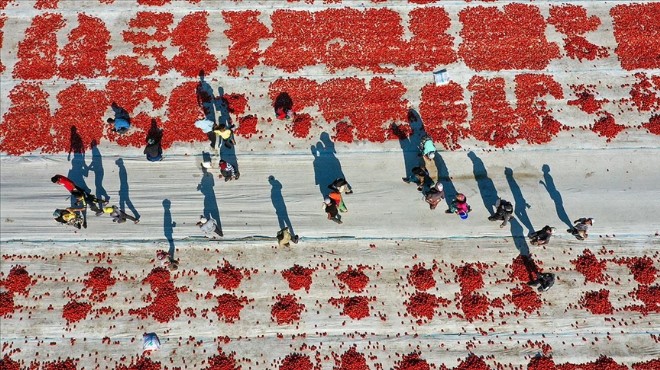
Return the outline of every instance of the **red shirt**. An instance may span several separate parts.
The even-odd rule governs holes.
[[[56,183],[61,185],[65,187],[69,192],[73,191],[76,187],[76,186],[71,180],[64,176],[60,175],[58,175],[58,179]]]

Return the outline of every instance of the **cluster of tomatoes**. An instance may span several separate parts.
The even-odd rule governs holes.
[[[240,312],[249,301],[247,297],[240,297],[233,294],[226,293],[217,297],[217,306],[213,310],[217,315],[219,319],[223,320],[228,323],[232,323],[240,319]]]
[[[589,249],[585,249],[582,254],[577,257],[577,259],[570,261],[576,266],[576,270],[585,276],[585,282],[603,282],[605,278],[604,270],[606,269],[606,261],[598,259]]]
[[[214,71],[218,68],[219,62],[211,52],[206,41],[211,31],[207,21],[209,14],[204,11],[190,13],[183,17],[177,26],[171,33],[171,45],[179,47],[179,53],[174,56],[171,62],[173,67],[185,77],[195,77],[199,75],[200,69],[209,72]]]
[[[545,35],[546,24],[538,6],[523,4],[507,4],[503,8],[478,6],[465,8],[459,12],[459,18],[462,24],[460,35],[463,40],[459,47],[459,55],[471,70],[480,71],[491,71],[525,69],[534,70],[541,70],[547,67],[551,60],[560,57],[559,48],[555,43],[548,42]]]
[[[216,281],[215,280],[214,288],[221,287],[227,290],[232,290],[236,289],[240,285],[243,275],[241,269],[232,266],[229,262],[225,260],[223,266],[213,270],[207,271],[209,275],[215,277]]]
[[[236,363],[235,357],[235,353],[226,354],[221,350],[219,348],[219,354],[211,357],[208,360],[208,370],[239,370],[240,368]]]
[[[406,311],[414,317],[420,319],[424,318],[428,320],[433,319],[436,309],[440,306],[441,302],[446,306],[450,303],[450,301],[425,292],[416,291],[405,303]]]
[[[613,259],[613,262],[622,265],[627,265],[630,269],[635,280],[641,284],[649,285],[655,282],[658,270],[655,268],[653,260],[647,256],[641,257],[630,257]]]
[[[279,366],[279,370],[311,370],[315,368],[309,356],[299,353],[293,353],[286,356],[282,361],[281,365]]]
[[[432,288],[436,286],[436,281],[433,276],[433,268],[429,269],[425,268],[423,264],[419,262],[419,264],[414,265],[407,277],[408,282],[418,290],[425,291]]]
[[[660,110],[660,76],[653,75],[649,77],[646,73],[638,72],[634,76],[637,80],[632,86],[630,93],[632,104],[635,105],[640,112],[649,111],[656,111]]]
[[[224,22],[230,27],[223,32],[232,43],[229,48],[227,57],[222,62],[228,69],[229,76],[239,76],[239,70],[243,68],[252,69],[259,64],[259,59],[262,53],[259,50],[259,44],[261,39],[266,38],[270,36],[270,32],[266,26],[261,23],[258,19],[261,14],[259,11],[251,10],[246,11],[222,11],[222,15]]]
[[[423,118],[425,131],[432,137],[434,141],[442,145],[447,149],[460,149],[459,140],[466,137],[469,131],[467,124],[467,105],[463,102],[464,98],[463,89],[460,85],[454,82],[451,82],[446,85],[437,86],[433,84],[425,85],[421,90],[420,114]]]
[[[521,285],[511,289],[511,300],[516,307],[528,313],[532,312],[539,309],[542,305],[541,299],[537,292],[534,291],[530,286],[526,285]]]
[[[155,294],[155,297],[148,296],[147,301],[151,301],[148,306],[138,309],[133,309],[129,310],[129,314],[137,316],[144,319],[150,316],[160,322],[168,322],[179,316],[181,312],[179,305],[178,291],[186,291],[186,288],[175,288],[174,284],[171,280],[169,270],[162,267],[158,267],[153,269],[147,277],[143,280],[143,284],[148,283]]]
[[[609,290],[601,289],[597,291],[589,291],[585,293],[583,297],[579,300],[579,304],[584,308],[594,314],[610,314],[614,311],[611,303],[609,300]]]
[[[602,105],[610,101],[606,99],[597,100],[592,89],[596,87],[592,85],[584,86],[586,85],[570,85],[571,89],[575,92],[577,99],[568,101],[567,104],[571,106],[577,106],[581,110],[589,114],[593,114],[598,112],[602,110]]]
[[[350,349],[342,354],[338,360],[337,355],[333,353],[335,357],[335,361],[338,367],[337,370],[369,370],[366,360],[365,355],[357,351],[355,347],[351,347]]]
[[[349,265],[347,270],[337,274],[338,279],[348,287],[351,291],[356,292],[361,292],[365,289],[369,282],[369,277],[363,272],[366,266],[358,266],[356,269]]]
[[[272,306],[271,313],[271,317],[278,325],[295,323],[300,320],[300,316],[305,307],[305,305],[298,302],[297,298],[292,294],[288,294],[284,296],[280,295],[276,296],[277,302]]]
[[[92,306],[89,302],[80,302],[73,300],[64,305],[62,313],[62,317],[66,320],[68,324],[74,323],[83,319],[85,319],[91,310]]]
[[[658,37],[657,31],[660,27],[660,3],[654,2],[643,4],[623,4],[615,6],[610,10],[614,27],[614,35],[618,45],[615,51],[618,56],[622,67],[627,70],[644,69],[655,69],[660,67],[660,61],[657,57],[660,53],[660,44],[656,42]],[[645,47],[639,47],[639,45],[645,45]]]
[[[397,369],[402,370],[430,370],[431,368],[427,361],[421,357],[421,353],[417,352],[413,352],[402,356],[397,368]]]
[[[459,267],[455,268],[458,280],[461,288],[461,292],[456,294],[459,301],[459,305],[464,315],[465,319],[471,322],[478,318],[485,316],[490,307],[490,303],[488,299],[485,295],[476,292],[476,290],[483,288],[484,284],[483,277],[485,265],[478,263],[469,263]]]
[[[314,269],[306,268],[296,264],[292,267],[288,269],[281,272],[282,276],[288,283],[289,287],[293,290],[299,290],[304,288],[308,292],[310,288],[312,283],[312,274],[314,273]]]
[[[357,296],[350,297],[332,298],[327,301],[331,304],[336,307],[343,307],[341,314],[349,317],[353,319],[359,320],[365,317],[369,317],[370,311],[369,302],[373,300],[375,301],[375,297]]]
[[[98,267],[97,265],[88,275],[90,276],[84,281],[84,285],[91,290],[90,299],[98,301],[102,301],[107,297],[104,293],[107,289],[115,284],[116,280],[112,275],[112,269],[108,267],[109,268]]]
[[[56,32],[65,26],[65,22],[62,14],[50,13],[34,16],[31,24],[25,31],[23,39],[18,44],[17,57],[17,61],[13,68],[12,75],[15,79],[32,80],[53,78],[57,73],[57,53],[58,49],[57,36]]]
[[[107,55],[111,48],[110,42],[111,36],[105,24],[101,19],[83,14],[78,14],[78,26],[71,31],[68,37],[69,41],[59,52],[62,60],[59,66],[59,76],[66,79],[73,80],[79,78],[92,78],[108,75],[108,68]]]

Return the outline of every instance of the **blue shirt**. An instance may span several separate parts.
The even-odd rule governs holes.
[[[114,121],[115,130],[126,129],[130,128],[130,123],[126,120],[122,118],[116,118]]]
[[[428,140],[424,142],[424,146],[423,153],[424,155],[428,155],[428,154],[436,151],[436,148],[432,140]]]

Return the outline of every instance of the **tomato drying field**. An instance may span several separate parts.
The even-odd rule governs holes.
[[[628,1],[237,0],[0,0],[0,336],[2,369],[268,369],[292,370],[557,369],[660,369],[660,187],[660,2]],[[67,191],[49,180],[57,173],[68,177],[81,187],[141,220],[122,224],[88,210],[86,229],[56,224],[51,211],[72,205]],[[417,148],[424,132],[435,141],[438,151],[431,173],[443,184],[447,198],[433,211],[413,185],[401,181],[420,161]],[[227,182],[218,177],[217,157],[196,121],[204,118],[235,124],[236,146],[219,154],[240,170],[240,179]],[[344,176],[355,192],[343,196],[348,207],[340,225],[327,220],[321,205],[329,183]],[[162,129],[163,162],[148,162],[142,153],[148,133]],[[514,218],[505,228],[488,220],[499,197],[513,202]],[[201,215],[217,218],[225,236],[209,241],[195,224]],[[444,211],[458,192],[465,194],[472,209],[466,221]],[[580,217],[595,217],[587,240],[577,240],[566,230]],[[557,228],[548,246],[531,245],[526,235],[547,225]],[[526,283],[545,271],[556,275],[555,285],[544,293]],[[274,234],[286,224],[301,238],[289,247],[279,247]],[[105,120],[122,114],[129,116],[132,128],[121,136]],[[160,351],[142,352],[142,334],[156,332],[161,342]],[[169,270],[155,256],[167,250],[180,262],[178,270]],[[280,120],[275,112],[280,105],[292,110],[293,117]],[[199,164],[210,156],[216,167],[204,172]],[[445,69],[449,80],[436,84],[434,73]]]

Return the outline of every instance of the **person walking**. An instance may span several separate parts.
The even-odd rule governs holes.
[[[414,183],[418,185],[417,188],[418,191],[422,191],[427,178],[429,178],[429,173],[424,166],[417,166],[412,169],[412,174],[408,177],[403,177],[402,180],[406,183]]]
[[[442,183],[438,182],[434,186],[429,189],[425,196],[425,200],[429,205],[431,210],[435,209],[437,206],[445,197],[444,189]]]
[[[214,148],[216,153],[219,153],[222,143],[227,149],[231,149],[235,145],[235,141],[232,129],[224,125],[214,125],[213,131],[215,135],[215,144]]]
[[[452,201],[450,207],[445,213],[455,213],[459,215],[463,219],[468,219],[468,214],[471,210],[471,209],[467,202],[467,197],[461,193],[457,193],[455,197]]]
[[[540,230],[536,231],[529,235],[531,245],[545,245],[549,243],[550,238],[555,230],[555,228],[547,225]]]
[[[532,281],[528,282],[528,285],[533,286],[538,285],[538,292],[544,292],[550,289],[554,285],[555,279],[555,275],[551,273],[541,273],[537,275],[537,279]]]
[[[348,211],[346,206],[343,200],[343,198],[340,192],[338,191],[332,191],[332,192],[328,194],[328,197],[334,201],[338,208],[341,213],[346,212]]]
[[[51,181],[56,184],[60,185],[66,188],[69,192],[73,194],[74,191],[78,191],[80,193],[86,193],[86,191],[80,187],[76,185],[73,181],[66,177],[62,175],[57,174],[51,178]]]
[[[425,135],[422,139],[420,145],[420,149],[424,157],[429,159],[432,160],[435,158],[435,154],[437,150],[431,137],[427,135]]]
[[[200,216],[200,220],[196,224],[200,229],[200,230],[204,232],[207,237],[214,239],[217,234],[220,238],[224,236],[222,231],[218,225],[216,221],[210,214],[208,220],[205,216]]]
[[[496,210],[495,214],[488,217],[488,221],[504,220],[500,225],[500,229],[506,226],[511,218],[513,218],[513,205],[508,201],[500,197],[495,204]]]
[[[349,183],[343,178],[336,178],[329,186],[328,184],[328,188],[334,191],[336,191],[340,193],[348,194],[352,194],[354,192],[353,191]]]
[[[177,270],[179,261],[174,259],[169,253],[162,250],[158,250],[157,252],[156,250],[156,260],[160,262],[161,267],[166,267],[171,270]]]
[[[85,209],[89,203],[91,210],[95,212],[101,211],[99,207],[107,203],[107,200],[100,200],[90,193],[86,191],[82,188],[76,185],[73,181],[66,177],[62,175],[56,175],[51,178],[51,180],[53,183],[61,185],[67,189],[70,193],[71,197],[75,198],[76,200],[75,204],[80,205]]]
[[[74,191],[70,195],[76,199],[76,204],[81,206],[84,210],[88,206],[94,213],[102,212],[102,207],[109,202],[108,201],[99,199],[95,196],[91,194],[86,192],[82,192],[78,189],[74,189]]]
[[[146,156],[146,159],[151,162],[161,161],[163,159],[162,154],[162,149],[160,137],[155,135],[153,136],[149,136],[146,140],[146,146],[143,152]]]
[[[232,165],[227,162],[223,160],[220,160],[219,165],[220,170],[221,174],[219,176],[220,178],[224,178],[225,183],[226,182],[232,180],[236,180],[239,178],[240,174],[236,171]]]
[[[325,198],[324,201],[323,206],[325,211],[327,215],[328,220],[330,220],[339,224],[342,224],[341,217],[339,214],[339,211],[337,207],[337,204],[333,199],[329,198]]]
[[[589,227],[593,225],[594,219],[592,218],[580,218],[580,219],[573,221],[574,224],[573,228],[566,230],[573,235],[579,240],[583,240],[587,238],[588,234],[587,232]]]
[[[292,235],[288,227],[285,227],[279,231],[278,232],[276,236],[280,247],[289,247],[291,241],[295,244],[297,244],[299,240],[299,236],[297,235]]]
[[[78,208],[71,207],[63,209],[57,209],[53,212],[53,216],[56,221],[62,224],[70,225],[80,229],[84,226],[86,229],[86,224],[83,212],[86,208]]]
[[[99,216],[103,214],[109,214],[112,219],[112,221],[118,223],[123,223],[127,221],[125,220],[130,220],[137,224],[140,222],[138,218],[129,215],[122,210],[118,206],[114,205],[113,206],[105,207],[103,208],[102,213],[97,212],[95,216]]]

